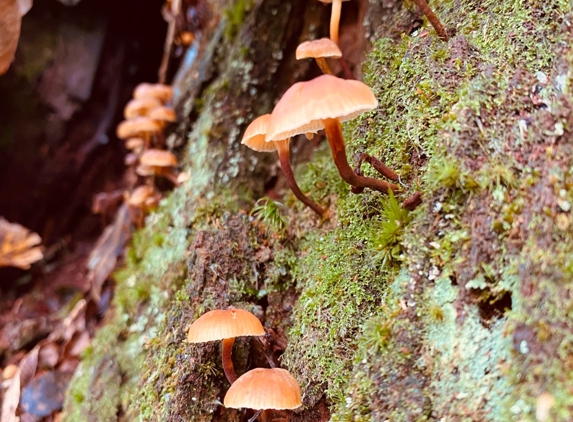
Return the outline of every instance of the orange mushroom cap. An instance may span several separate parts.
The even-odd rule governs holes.
[[[256,151],[263,152],[268,152],[275,151],[277,148],[276,142],[289,142],[289,139],[285,140],[268,142],[265,141],[265,136],[270,118],[271,114],[265,114],[252,121],[245,131],[241,143]]]
[[[243,336],[260,336],[265,334],[264,328],[256,316],[246,310],[238,309],[228,309],[224,310],[213,310],[203,315],[194,322],[189,329],[188,334],[188,342],[195,343],[213,341]]]
[[[235,381],[229,389],[224,399],[224,406],[230,408],[271,409],[294,409],[302,406],[300,388],[297,381],[287,370],[279,368],[256,368],[244,374]]]
[[[175,112],[172,108],[163,106],[159,106],[150,110],[147,116],[152,119],[157,120],[168,122],[176,122],[176,116]]]
[[[128,138],[125,142],[125,148],[129,150],[131,150],[135,152],[139,152],[143,149],[145,144],[145,140],[142,138],[138,137],[134,137],[132,138]]]
[[[133,119],[122,121],[118,126],[116,130],[117,137],[121,139],[126,139],[131,137],[135,137],[144,134],[151,133],[155,133],[161,131],[161,127],[160,124],[153,120],[146,117],[138,117]]]
[[[131,119],[139,116],[143,116],[147,115],[150,110],[155,108],[161,106],[161,102],[158,99],[150,97],[146,97],[148,98],[133,99],[129,101],[126,105],[124,109],[124,115],[125,119]]]
[[[365,84],[359,81],[342,79],[331,75],[322,75],[312,80],[296,83],[288,89],[272,111],[265,138],[267,142],[276,140],[285,139],[303,133],[315,133],[324,128],[323,119],[337,119],[342,122],[350,120],[364,112],[376,108],[378,103],[371,89]]]
[[[333,58],[337,59],[342,57],[342,53],[338,45],[328,38],[322,38],[316,40],[303,42],[296,48],[296,59],[300,60],[308,58]]]
[[[178,163],[176,156],[171,152],[159,149],[152,149],[154,148],[146,150],[141,156],[140,159],[140,163],[145,166],[160,167],[167,167],[176,166]]]
[[[142,164],[139,164],[136,169],[135,171],[139,176],[146,177],[155,175],[155,169],[154,167]]]
[[[150,97],[155,98],[164,103],[165,103],[171,100],[173,96],[173,88],[168,85],[160,84],[140,83],[135,89],[133,93],[133,97],[137,99],[142,98],[146,98]]]
[[[128,201],[127,201],[129,205],[138,206],[143,205],[146,200],[154,194],[154,187],[146,185],[142,185],[137,187],[136,187],[130,195]]]

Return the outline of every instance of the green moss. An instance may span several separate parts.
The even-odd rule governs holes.
[[[539,174],[519,164],[512,149],[507,147],[508,132],[520,144],[542,139],[535,130],[524,140],[517,128],[517,114],[525,112],[542,119],[516,89],[538,71],[550,73],[562,35],[555,18],[567,9],[565,1],[517,6],[510,2],[486,1],[475,10],[470,2],[440,4],[436,10],[447,26],[455,27],[458,35],[447,45],[433,38],[404,37],[401,41],[378,39],[364,67],[366,82],[372,86],[380,102],[377,113],[359,118],[345,130],[350,152],[367,152],[381,158],[413,185],[422,187],[426,204],[409,217],[412,221],[393,238],[395,225],[376,194],[366,193],[359,199],[337,189],[338,228],[311,240],[296,275],[303,292],[294,313],[296,321],[284,362],[310,384],[308,405],[313,405],[324,389],[334,408],[333,420],[422,420],[429,417],[506,420],[517,415],[529,418],[534,410],[536,393],[523,391],[526,382],[506,379],[517,368],[510,331],[521,294],[519,270],[530,259],[528,251],[519,259],[508,237],[517,231],[532,188],[539,185]],[[399,248],[400,277],[383,261],[376,260],[380,239],[390,238]],[[569,377],[550,372],[564,364],[557,352],[539,371],[542,379],[551,381],[553,395]],[[324,172],[320,162],[311,165],[306,176],[315,181],[323,174],[330,178],[333,170],[328,163]],[[543,227],[544,218],[532,217],[527,230]],[[500,234],[481,245],[476,240],[492,230]],[[555,414],[567,415],[568,400],[556,405]],[[530,393],[526,406],[515,406],[515,398]],[[471,261],[472,248],[483,248],[481,260]],[[404,311],[397,319],[393,311],[399,302]],[[546,217],[554,215],[553,207],[544,207]],[[512,304],[504,305],[509,291]],[[514,312],[504,314],[510,305]]]
[[[318,225],[311,213],[288,197],[284,210],[267,201],[247,217],[257,195],[250,187],[240,190],[234,181],[245,171],[245,158],[227,155],[237,135],[238,116],[223,110],[224,90],[236,88],[252,64],[239,61],[228,67],[240,75],[224,74],[202,97],[203,110],[191,132],[185,161],[195,178],[173,193],[136,236],[119,279],[112,324],[99,333],[92,351],[83,358],[85,367],[93,367],[111,351],[127,381],[109,406],[141,420],[164,420],[175,414],[197,421],[211,421],[223,388],[217,346],[186,346],[184,328],[202,312],[234,302],[252,302],[293,290],[295,284],[300,295],[291,314],[287,349],[281,361],[301,382],[309,410],[325,396],[334,421],[475,420],[535,420],[536,398],[545,391],[556,399],[550,414],[554,421],[571,421],[572,401],[567,389],[573,382],[570,356],[573,260],[570,206],[573,196],[571,147],[556,135],[572,115],[572,88],[558,89],[554,82],[571,70],[571,60],[556,61],[556,57],[573,57],[571,51],[563,51],[572,39],[561,27],[568,2],[558,1],[521,3],[489,0],[479,3],[466,0],[436,4],[436,13],[457,34],[447,45],[431,35],[376,40],[364,66],[365,81],[373,88],[381,106],[343,127],[350,157],[365,151],[380,158],[399,173],[408,187],[393,198],[372,191],[354,196],[340,179],[326,146],[319,147],[312,162],[300,167],[296,174],[303,190],[333,210],[333,221]],[[83,410],[90,379],[82,372],[75,380],[65,409]],[[416,190],[422,190],[424,202],[415,212],[407,213],[397,206]],[[550,76],[545,87],[538,88],[537,71]],[[364,173],[374,176],[376,172],[364,164]]]
[[[224,13],[225,17],[227,20],[227,24],[225,28],[224,35],[225,39],[229,42],[233,40],[237,34],[244,20],[246,15],[251,9],[253,5],[253,0],[239,0],[235,2],[234,1],[234,5],[226,9]],[[242,50],[243,56],[246,51]]]

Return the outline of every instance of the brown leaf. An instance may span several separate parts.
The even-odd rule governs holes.
[[[16,223],[10,223],[0,216],[0,266],[12,266],[24,269],[29,269],[31,264],[43,258],[42,247],[33,247],[42,242],[39,235]],[[0,37],[2,31],[0,22]],[[0,48],[2,47],[0,38]],[[1,4],[4,0],[0,0]]]
[[[19,368],[15,375],[11,380],[11,382],[3,398],[1,418],[1,422],[19,422],[19,419],[16,415],[16,411],[19,403],[20,397],[20,372]]]
[[[12,62],[16,49],[20,33],[21,19],[20,6],[18,0],[0,0],[0,75],[5,73]]]
[[[19,422],[20,418],[15,415],[20,401],[21,387],[26,385],[32,378],[35,375],[38,361],[39,347],[36,346],[22,359],[16,372],[10,381],[10,385],[4,395],[1,410],[1,422]]]
[[[127,205],[124,203],[118,211],[114,223],[106,227],[96,244],[89,257],[87,266],[90,271],[87,278],[92,282],[91,294],[95,301],[99,303],[103,284],[115,268],[118,258],[123,252],[124,247],[129,237],[130,233],[129,227],[131,223]]]

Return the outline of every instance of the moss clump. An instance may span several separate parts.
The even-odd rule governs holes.
[[[560,29],[568,4],[559,1],[518,5],[508,2],[462,2],[438,4],[437,14],[457,34],[447,45],[434,38],[378,39],[364,66],[366,82],[373,87],[380,102],[379,109],[345,128],[351,152],[367,152],[381,158],[411,184],[422,188],[425,204],[408,218],[409,222],[398,239],[397,269],[376,258],[378,252],[368,240],[380,235],[377,223],[388,217],[376,193],[366,193],[359,198],[339,193],[336,203],[339,223],[334,231],[311,240],[296,275],[302,290],[285,362],[310,383],[310,405],[325,391],[334,408],[333,420],[421,420],[454,416],[462,420],[534,418],[536,398],[546,390],[556,398],[551,415],[562,421],[572,418],[571,404],[557,393],[570,381],[562,341],[568,344],[569,330],[562,330],[570,300],[556,304],[557,295],[569,297],[568,289],[559,282],[571,262],[561,252],[573,250],[570,235],[554,228],[558,218],[563,229],[569,219],[555,206],[558,195],[568,202],[570,187],[562,188],[557,176],[570,168],[566,147],[559,147],[562,161],[547,160],[546,146],[555,141],[562,120],[571,117],[570,97],[558,92],[555,84],[536,85],[538,72],[548,75],[567,74],[570,64],[555,58],[567,56],[562,49],[571,35]],[[544,337],[545,345],[516,355],[515,343]],[[533,104],[526,89],[537,86],[538,98],[553,105],[550,112]],[[519,240],[534,235],[536,240],[527,247]],[[551,198],[546,198],[548,180],[554,180]]]

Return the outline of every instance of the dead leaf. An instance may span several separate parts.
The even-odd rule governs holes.
[[[38,360],[39,349],[38,345],[22,359],[16,372],[10,381],[10,385],[4,395],[2,405],[1,422],[19,422],[20,418],[15,415],[20,401],[21,387],[25,386],[32,378],[36,372]]]
[[[18,369],[16,373],[12,379],[10,385],[5,393],[3,398],[1,420],[3,422],[19,422],[19,419],[16,415],[16,411],[19,403],[20,397],[20,370]]]
[[[5,73],[9,67],[13,59],[16,49],[20,33],[21,21],[20,5],[17,0],[0,0],[0,75]]]
[[[42,242],[39,235],[16,223],[10,223],[0,216],[0,266],[12,266],[24,269],[29,269],[31,264],[43,258],[42,247],[33,247]],[[0,0],[0,3],[5,0]]]
[[[124,203],[118,211],[114,223],[106,227],[96,244],[89,257],[87,266],[90,271],[88,277],[92,284],[91,293],[96,303],[99,303],[103,284],[115,268],[118,258],[123,252],[124,247],[130,235],[130,219],[127,205]]]

